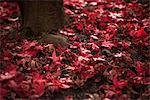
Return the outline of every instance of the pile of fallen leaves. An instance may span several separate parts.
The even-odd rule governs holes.
[[[68,48],[54,47],[53,44],[41,44],[34,40],[34,41],[22,39],[20,35],[16,35],[13,41],[4,36],[13,33],[11,33],[13,29],[19,26],[18,21],[19,9],[17,3],[3,2],[0,3],[0,13],[1,17],[0,22],[1,23],[0,28],[3,35],[1,33],[1,49],[0,62],[1,66],[0,75],[0,99],[30,98],[31,99],[39,98],[47,93],[53,93],[65,89],[76,87],[81,88],[88,80],[93,78],[93,84],[97,83],[97,88],[95,91],[99,97],[99,99],[112,100],[110,99],[119,100],[131,98],[134,99],[140,98],[145,100],[148,99],[150,91],[149,86],[150,85],[149,78],[149,60],[150,56],[149,49],[149,37],[148,33],[150,32],[150,21],[148,9],[148,5],[144,5],[134,2],[127,3],[122,0],[64,0],[64,7],[66,15],[67,24],[60,30],[60,34],[67,36],[70,44]],[[67,100],[72,100],[71,97],[67,97]]]

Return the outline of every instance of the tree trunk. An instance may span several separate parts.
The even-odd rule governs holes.
[[[39,34],[37,33],[45,32],[49,32],[53,30],[57,30],[58,28],[62,27],[62,26],[64,22],[64,17],[63,4],[63,0],[20,0],[19,2],[20,10],[21,8],[22,18],[23,19],[22,21],[23,27],[30,28],[34,34],[35,35]]]
[[[47,43],[53,43],[56,47],[56,45],[60,45],[64,47],[68,45],[68,44],[65,38],[59,35],[48,34],[40,34],[44,32],[45,33],[47,32],[48,33],[54,30],[56,30],[62,27],[64,23],[64,17],[63,4],[63,0],[20,0],[19,3],[20,8],[22,16],[22,28],[26,31],[25,34],[27,36],[35,38],[39,37],[41,37],[37,39],[39,40],[37,41]],[[29,33],[28,31],[29,28]]]

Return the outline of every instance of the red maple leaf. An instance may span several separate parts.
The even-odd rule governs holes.
[[[136,64],[136,69],[139,75],[143,75],[144,74],[143,67],[143,63],[139,61],[137,61]]]
[[[1,87],[0,88],[0,100],[4,100],[2,98],[7,95],[8,91],[5,89]]]
[[[120,81],[118,80],[118,76],[116,74],[113,79],[113,82],[116,88],[124,88],[122,87],[127,86],[128,82],[127,84],[127,81],[124,80]]]
[[[144,37],[148,35],[145,31],[144,28],[142,28],[136,32],[136,37]]]
[[[57,62],[61,60],[61,55],[59,56],[56,55],[56,51],[54,50],[52,54],[52,57],[48,57],[54,61],[52,62]]]
[[[35,97],[39,97],[43,95],[45,87],[46,81],[47,80],[44,80],[40,74],[36,73],[35,75],[33,74],[34,75],[33,78],[33,83],[32,84],[34,89],[32,91],[35,93],[30,97],[34,98]]]
[[[13,64],[9,65],[8,65],[5,70],[5,73],[4,74],[0,74],[0,81],[12,79],[13,77],[17,76],[19,72],[17,72],[17,66]]]
[[[82,23],[78,23],[77,25],[76,23],[76,26],[78,30],[82,30],[83,28],[83,24]]]
[[[102,46],[107,47],[110,49],[114,46],[115,46],[115,44],[111,42],[108,42],[104,41],[103,43],[102,41]]]

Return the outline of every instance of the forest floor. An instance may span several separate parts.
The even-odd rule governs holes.
[[[67,37],[69,45],[68,48],[56,47],[51,44],[38,43],[36,40],[23,39],[20,33],[19,35],[16,30],[20,25],[18,21],[19,7],[18,9],[17,3],[1,2],[0,5],[0,13],[1,17],[0,22],[1,23],[0,27],[1,31],[0,36],[1,41],[0,46],[0,100],[24,100],[28,99],[55,100],[148,100],[150,95],[150,70],[149,68],[150,64],[149,60],[150,56],[149,49],[149,45],[150,21],[148,5],[134,2],[130,2],[130,0],[113,0],[64,0],[64,7],[66,15],[66,25],[58,32]]]

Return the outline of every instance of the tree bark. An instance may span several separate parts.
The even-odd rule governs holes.
[[[54,30],[57,30],[63,26],[64,22],[64,15],[63,4],[63,0],[19,0],[19,2],[18,2],[20,7],[22,18],[22,29],[26,31],[25,34],[27,36],[35,38],[36,37],[41,37],[37,39],[39,40],[39,42],[49,43],[53,43],[55,46],[60,45],[64,47],[68,45],[68,44],[65,38],[59,35],[47,34],[41,34],[44,33],[49,33]]]
[[[19,5],[21,10],[22,16],[22,26],[25,28],[30,28],[35,35],[39,34],[37,33],[45,32],[49,32],[53,30],[56,30],[63,26],[64,20],[63,2],[63,0],[21,0],[20,2],[19,0]]]

